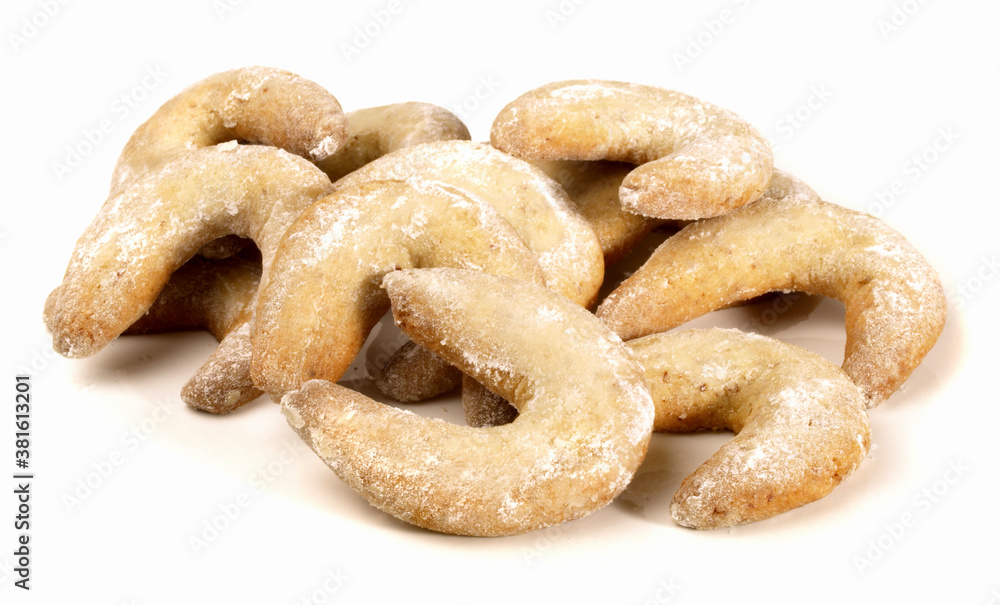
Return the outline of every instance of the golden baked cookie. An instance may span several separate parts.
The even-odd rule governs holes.
[[[558,160],[608,160],[638,165],[623,180],[619,195],[624,209],[646,216],[669,219],[697,219],[722,214],[757,198],[769,183],[773,160],[768,140],[747,122],[731,112],[682,93],[653,86],[606,80],[571,80],[549,83],[523,94],[503,108],[492,124],[491,143],[497,148],[522,158]]]
[[[415,178],[443,183],[493,206],[514,228],[530,249],[536,253],[547,286],[585,306],[591,306],[595,301],[603,278],[604,264],[600,244],[593,230],[558,184],[529,163],[482,144],[468,141],[444,141],[413,146],[398,150],[369,163],[337,182],[337,186],[346,186],[373,179]],[[414,401],[456,388],[459,376],[441,365],[431,354],[416,350],[392,356],[384,367],[376,369],[376,381],[385,394],[399,401]],[[433,371],[433,374],[417,378],[420,371]]]
[[[231,141],[275,146],[310,160],[322,160],[336,151],[348,137],[347,120],[336,98],[320,85],[285,70],[255,66],[235,69],[211,75],[185,89],[164,104],[132,134],[121,153],[113,174],[111,191],[114,195],[128,182],[191,150]]]
[[[309,208],[285,234],[271,270],[264,273],[255,323],[252,376],[255,384],[268,393],[280,395],[315,377],[335,382],[348,369],[373,327],[389,308],[389,299],[379,286],[383,275],[398,268],[452,266],[514,276],[542,282],[538,259],[495,208],[448,186],[416,180],[363,180],[341,187]]]
[[[901,386],[935,343],[945,324],[946,304],[942,284],[931,264],[900,234],[875,217],[825,202],[793,187],[784,194],[777,193],[722,216],[693,223],[663,243],[644,265],[601,302],[596,314],[626,340],[673,328],[713,310],[772,291],[818,294],[835,298],[845,303],[847,336],[843,369],[859,385],[870,407],[880,404]]]
[[[421,417],[375,401],[347,388],[320,380],[310,381],[281,400],[288,423],[340,478],[378,508],[409,523],[440,532],[478,536],[501,536],[521,533],[582,517],[608,504],[626,487],[645,455],[652,425],[652,405],[641,370],[620,340],[587,310],[539,285],[480,272],[449,269],[418,269],[388,272],[384,281],[397,323],[413,340],[513,401],[521,413],[513,423],[497,428],[479,429]]]
[[[860,464],[870,447],[870,430],[865,401],[857,387],[841,369],[819,355],[767,337],[735,330],[712,329],[679,331],[655,334],[626,342],[644,370],[656,410],[654,425],[655,431],[686,432],[704,430],[731,430],[737,435],[683,481],[669,509],[677,523],[691,528],[708,529],[740,525],[765,519],[824,497]]]
[[[54,297],[49,321],[53,334],[53,349],[66,357],[79,358],[93,355],[144,315],[173,274],[203,245],[231,233],[252,239],[260,249],[265,274],[281,236],[298,214],[333,187],[326,175],[308,161],[277,148],[229,143],[193,150],[140,177],[108,199],[75,246],[63,280]]]

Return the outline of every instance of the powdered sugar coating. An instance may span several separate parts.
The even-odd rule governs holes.
[[[370,162],[396,150],[424,143],[448,140],[469,140],[471,136],[466,126],[458,116],[444,108],[430,103],[406,102],[356,110],[346,114],[350,133],[349,138],[337,152],[324,160],[316,163],[334,182]]]
[[[403,267],[454,266],[542,281],[537,258],[495,208],[446,185],[418,180],[368,180],[341,187],[309,209],[286,233],[272,271],[264,274],[257,311],[252,374],[255,383],[268,393],[282,394],[315,377],[336,382],[349,366],[373,327],[389,308],[389,299],[379,287],[384,274]]]
[[[490,141],[498,148],[523,158],[559,160],[611,160],[639,165],[621,182],[620,201],[628,211],[647,216],[671,219],[694,219],[718,215],[756,199],[767,185],[772,168],[772,153],[766,138],[738,115],[682,93],[642,84],[601,80],[573,80],[550,83],[523,94],[505,107],[494,120]]]
[[[53,348],[67,357],[84,357],[94,354],[144,314],[173,273],[203,245],[225,235],[234,234],[252,239],[261,251],[264,274],[282,235],[298,214],[333,187],[323,172],[302,158],[273,147],[226,144],[191,151],[134,180],[119,193],[110,197],[77,243],[52,307]]]
[[[262,395],[262,391],[253,384],[250,374],[252,347],[251,334],[252,322],[247,319],[225,335],[209,358],[183,387],[181,391],[181,398],[190,406],[210,413],[223,414],[231,412]]]
[[[193,84],[168,101],[134,132],[121,153],[112,180],[111,194],[120,191],[125,184],[188,151],[229,141],[239,141],[276,146],[296,155],[315,161],[323,160],[337,150],[348,137],[347,120],[336,98],[316,83],[284,70],[255,66],[217,73]]]
[[[591,306],[595,302],[604,272],[603,256],[597,236],[559,185],[540,170],[525,162],[480,143],[458,140],[428,143],[400,149],[371,162],[337,182],[336,186],[347,186],[373,179],[416,178],[445,183],[497,209],[536,255],[547,286],[585,306]],[[397,358],[377,372],[377,380],[391,391],[388,395],[412,400],[418,395],[435,395],[438,390],[429,388],[434,385],[448,391],[454,385],[447,377],[457,378],[455,374],[435,364],[433,356],[418,351],[408,360]],[[403,381],[389,374],[398,373],[410,381],[418,376],[418,370],[413,366],[439,368],[417,380],[420,384],[411,388],[397,388]]]
[[[495,207],[520,235],[530,249],[535,252],[549,288],[586,306],[594,304],[603,276],[603,257],[598,240],[587,222],[582,218],[560,186],[538,169],[525,162],[483,144],[467,141],[442,141],[403,148],[373,161],[335,183],[338,188],[373,179],[401,179],[414,178],[444,183]]]
[[[788,197],[766,197],[726,215],[691,224],[661,245],[644,265],[603,301],[596,314],[625,339],[668,330],[707,312],[772,291],[797,291],[834,297],[845,303],[847,339],[843,369],[859,385],[870,407],[878,405],[898,389],[932,347],[942,331],[946,316],[946,302],[940,278],[932,266],[903,236],[877,218],[802,194],[803,189],[789,189]]]
[[[513,401],[522,412],[512,424],[488,429],[478,429],[420,417],[373,401],[353,391],[326,382],[311,381],[281,400],[290,424],[339,476],[377,507],[405,521],[437,531],[467,535],[494,536],[516,534],[577,518],[605,506],[626,486],[644,456],[652,424],[652,404],[638,365],[619,339],[589,313],[571,301],[526,281],[461,270],[428,269],[391,272],[384,278],[397,323],[417,343],[433,351]]]
[[[863,396],[845,372],[817,354],[767,337],[732,330],[710,329],[655,334],[626,342],[645,371],[656,410],[655,431],[730,430],[738,434],[684,481],[671,503],[671,515],[681,525],[701,529],[725,527],[762,520],[823,497],[859,466],[870,446],[870,426]]]

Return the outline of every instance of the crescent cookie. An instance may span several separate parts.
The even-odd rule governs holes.
[[[865,401],[857,387],[836,365],[809,351],[764,336],[732,330],[708,329],[655,334],[626,342],[645,372],[656,411],[654,426],[655,431],[686,432],[702,430],[731,430],[737,435],[681,483],[669,509],[677,524],[698,529],[727,527],[762,520],[824,497],[862,462],[870,446],[870,430]]]
[[[871,408],[883,402],[905,381],[935,343],[945,324],[946,304],[942,285],[934,268],[904,237],[877,218],[803,195],[790,194],[786,197],[768,197],[720,217],[693,223],[664,242],[637,272],[627,279],[601,303],[596,314],[625,340],[673,328],[715,309],[774,291],[796,291],[833,297],[845,303],[847,336],[843,369],[857,383]]]
[[[309,446],[344,481],[376,507],[414,525],[445,533],[479,536],[502,536],[522,533],[582,517],[608,504],[627,486],[646,453],[654,409],[641,370],[620,340],[583,307],[543,287],[522,280],[453,269],[393,271],[383,279],[397,324],[418,344],[432,350],[466,373],[514,401],[522,413],[512,424],[486,430],[421,417],[377,402],[341,386],[316,379],[282,398],[285,418]]]
[[[591,306],[596,300],[604,273],[603,254],[595,233],[559,185],[529,163],[482,144],[468,141],[441,141],[400,149],[362,167],[336,183],[338,187],[375,179],[398,179],[415,178],[444,183],[495,207],[536,254],[547,286],[585,306]],[[416,401],[454,388],[458,382],[458,374],[446,369],[429,370],[435,373],[415,380],[419,368],[430,369],[441,365],[428,353],[418,349],[405,355],[398,353],[376,372],[376,381],[386,394],[400,401]]]
[[[335,186],[340,187],[376,179],[417,179],[443,183],[468,195],[477,197],[496,208],[520,235],[529,248],[536,253],[548,287],[588,307],[595,302],[603,277],[603,257],[599,243],[591,227],[579,214],[561,187],[540,170],[525,162],[483,144],[469,141],[441,141],[403,148],[369,163],[337,182]]]
[[[773,161],[770,146],[765,137],[747,122],[731,112],[682,93],[653,86],[605,80],[571,80],[551,83],[523,94],[502,109],[492,124],[491,141],[495,147],[519,157],[556,160],[610,160],[638,165],[625,178],[620,187],[620,198],[624,208],[636,214],[667,219],[696,219],[722,214],[757,198],[769,183]]]
[[[284,232],[301,211],[332,189],[332,184],[323,172],[304,159],[274,147],[229,143],[193,150],[136,179],[121,192],[109,198],[75,246],[63,280],[53,301],[51,321],[54,350],[67,357],[80,358],[92,355],[142,317],[171,277],[204,244],[231,233],[252,239],[261,251],[264,274]]]
[[[255,384],[270,394],[282,394],[315,377],[335,382],[347,370],[375,324],[389,310],[389,299],[379,287],[384,274],[404,267],[453,266],[521,277],[543,283],[537,258],[495,208],[450,187],[424,181],[369,180],[342,187],[309,208],[286,233],[270,272],[265,271],[255,321],[252,376]]]
[[[114,171],[111,192],[115,193],[131,180],[190,150],[232,141],[276,146],[313,161],[324,159],[336,151],[348,137],[347,120],[336,98],[318,84],[287,71],[268,67],[246,67],[214,74],[188,87],[161,106],[146,122],[139,126],[125,145]]]
[[[350,135],[339,151],[316,163],[334,182],[364,165],[395,150],[423,143],[446,140],[470,140],[471,136],[466,126],[459,117],[446,109],[430,103],[414,102],[405,102],[351,111],[346,114]]]
[[[632,213],[623,208],[619,196],[619,189],[625,177],[634,169],[634,165],[618,162],[600,161],[544,160],[530,160],[530,163],[541,169],[562,186],[581,214],[591,226],[601,245],[605,267],[609,267],[623,257],[651,231],[664,221]]]

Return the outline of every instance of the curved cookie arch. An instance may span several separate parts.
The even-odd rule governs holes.
[[[188,152],[131,183],[123,191],[110,197],[76,244],[51,310],[54,350],[67,357],[87,357],[97,352],[141,317],[152,304],[172,274],[204,244],[233,233],[253,240],[260,250],[265,274],[283,233],[303,210],[333,188],[325,174],[307,160],[271,146],[239,145],[233,142]]]
[[[871,437],[865,401],[855,384],[835,365],[819,355],[767,337],[733,330],[707,329],[654,334],[626,342],[644,370],[656,410],[654,431],[685,432],[704,430],[731,430],[737,435],[683,481],[670,506],[671,516],[681,525],[701,529],[728,527],[762,520],[822,498],[859,466],[869,449]]]
[[[943,329],[946,317],[946,301],[940,278],[932,266],[903,236],[877,218],[805,195],[791,193],[785,196],[767,197],[720,217],[694,222],[663,243],[640,268],[605,299],[597,309],[597,315],[626,340],[668,330],[708,312],[773,291],[796,291],[833,297],[845,303],[847,336],[843,369],[859,385],[870,407],[878,405],[896,391],[931,349]]]
[[[604,80],[568,80],[547,84],[525,93],[504,107],[495,119],[490,132],[493,146],[519,157],[555,160],[610,160],[638,165],[621,182],[620,199],[624,209],[645,216],[668,219],[695,219],[719,215],[756,199],[768,184],[773,166],[772,152],[766,137],[734,113],[679,92],[643,84]]]
[[[339,102],[332,94],[316,83],[288,71],[269,67],[253,66],[225,71],[211,75],[191,85],[162,105],[155,113],[136,129],[121,152],[113,174],[111,192],[116,193],[130,181],[191,150],[233,141],[274,146],[313,161],[325,159],[339,148],[348,137],[348,124]]]
[[[413,340],[514,401],[522,413],[513,423],[501,427],[479,429],[421,417],[377,402],[344,387],[315,379],[282,399],[282,409],[290,425],[339,477],[376,507],[410,523],[439,532],[480,536],[512,535],[579,518],[608,504],[627,485],[645,455],[652,424],[652,403],[640,369],[619,339],[582,307],[536,284],[477,272],[449,269],[394,270],[383,279],[397,323]]]
[[[337,188],[375,179],[416,179],[438,182],[478,198],[494,207],[517,231],[530,249],[536,253],[547,286],[589,308],[595,301],[603,278],[603,255],[597,238],[589,224],[581,217],[564,191],[542,171],[526,162],[480,143],[455,140],[428,143],[402,148],[369,163],[334,184]]]
[[[541,283],[542,277],[537,258],[495,208],[452,188],[417,180],[368,180],[342,187],[309,208],[285,234],[271,271],[264,274],[255,322],[252,375],[255,384],[270,394],[282,394],[315,377],[335,382],[347,370],[373,327],[389,308],[389,299],[379,287],[383,275],[399,268],[449,266],[516,276]]]

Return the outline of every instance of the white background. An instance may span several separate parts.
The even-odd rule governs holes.
[[[342,2],[187,0],[164,3],[11,0],[3,3],[3,210],[0,219],[4,389],[0,436],[0,602],[161,603],[435,602],[710,603],[729,601],[1000,603],[996,426],[1000,421],[995,387],[997,272],[998,49],[995,33],[1000,5],[983,1],[849,0],[833,4],[782,0],[720,0],[698,3],[586,0],[486,3],[415,0]],[[71,361],[54,356],[40,317],[44,296],[59,282],[74,242],[104,200],[115,159],[133,129],[177,91],[211,73],[253,63],[285,68],[325,85],[347,110],[409,99],[436,103],[462,114],[477,140],[486,140],[493,116],[505,103],[541,83],[580,76],[628,80],[678,89],[735,111],[774,140],[776,165],[799,175],[828,200],[877,214],[908,237],[939,268],[952,305],[945,335],[904,389],[871,414],[874,447],[865,464],[826,499],[771,520],[729,531],[698,532],[677,527],[666,507],[680,480],[725,440],[725,435],[657,436],[635,484],[623,499],[580,521],[518,537],[482,539],[445,536],[411,528],[369,507],[299,444],[274,405],[264,399],[227,418],[189,411],[178,399],[179,386],[212,350],[206,334],[122,339],[91,359]],[[24,368],[33,373],[31,592],[14,588],[13,375]],[[839,363],[843,313],[826,302],[805,322],[775,328],[774,335],[814,348]],[[68,171],[58,170],[72,148],[83,157]],[[433,403],[445,417],[459,418],[454,408]],[[895,199],[876,196],[896,185]]]

